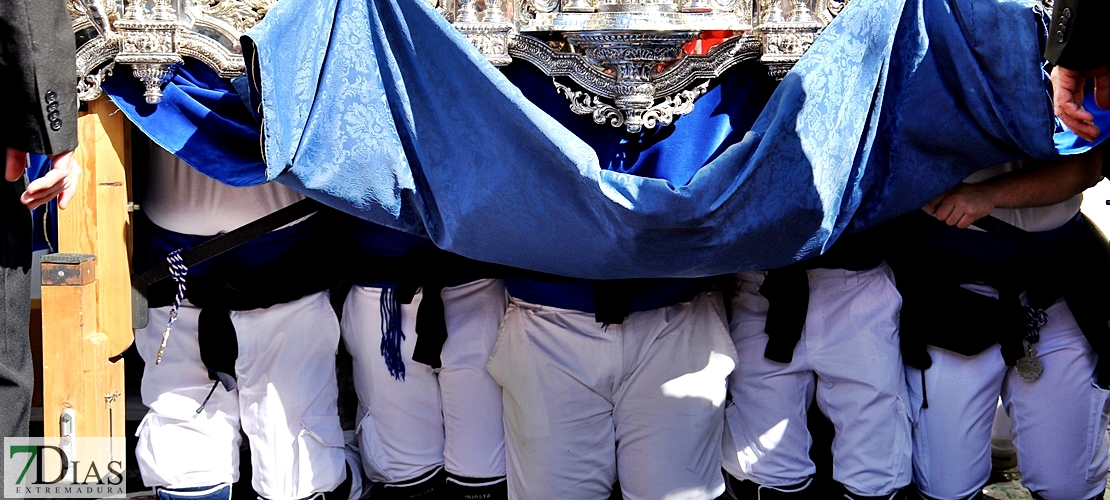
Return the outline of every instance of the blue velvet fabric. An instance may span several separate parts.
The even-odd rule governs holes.
[[[721,154],[729,145],[739,142],[755,121],[778,83],[767,75],[765,67],[757,62],[751,61],[739,64],[711,83],[690,114],[678,117],[672,125],[631,134],[620,128],[596,124],[591,116],[574,114],[570,109],[567,99],[556,91],[551,79],[530,63],[518,62],[501,69],[502,73],[520,90],[524,97],[593,149],[601,169],[668,181],[675,185],[686,185],[704,165]]]
[[[702,97],[693,115],[680,118],[675,127],[634,136],[589,124],[536,96],[552,87],[516,63],[501,74],[425,3],[402,0],[329,0],[278,3],[249,35],[260,62],[266,166],[248,152],[250,127],[203,108],[229,106],[238,99],[188,67],[176,75],[158,109],[116,97],[125,111],[161,144],[200,170],[235,186],[275,179],[328,204],[372,222],[429,238],[438,246],[471,258],[582,278],[685,277],[776,267],[822,253],[837,237],[916,208],[981,167],[1024,156],[1045,158],[1090,148],[1060,132],[1052,115],[1040,54],[1045,33],[1044,16],[1025,0],[858,0],[850,3],[767,100],[759,81],[748,82],[747,90]],[[743,74],[726,75],[715,89],[744,84]]]
[[[129,74],[125,67],[119,67],[114,75],[105,80],[102,85],[103,90],[127,116],[134,123],[156,143],[202,173],[228,185],[240,187],[260,184],[267,181],[260,145],[259,125],[229,81],[221,78],[212,69],[196,59],[186,59],[183,65],[178,66],[164,90],[163,102],[157,105],[145,103],[143,84]]]

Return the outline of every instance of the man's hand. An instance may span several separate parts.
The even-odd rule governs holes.
[[[51,156],[52,166],[51,170],[42,177],[31,182],[19,200],[32,210],[58,196],[58,208],[64,209],[76,192],[77,186],[82,170],[73,157],[74,152],[70,151]],[[5,179],[10,182],[16,181],[23,175],[27,165],[27,153],[8,147],[6,157]]]
[[[996,207],[996,202],[992,199],[990,190],[975,184],[960,184],[934,199],[922,208],[925,212],[939,220],[956,227],[963,229],[968,227],[977,220],[991,213]]]
[[[1110,109],[1110,66],[1105,66],[1082,72],[1055,66],[1050,74],[1053,85],[1053,102],[1055,114],[1063,121],[1065,125],[1080,137],[1091,142],[1095,141],[1100,133],[1099,127],[1093,123],[1094,116],[1083,107],[1084,87],[1087,78],[1093,78],[1096,104],[1103,109]]]

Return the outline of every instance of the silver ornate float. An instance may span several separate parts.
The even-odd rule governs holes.
[[[707,90],[707,82],[741,61],[759,59],[774,77],[781,78],[806,50],[823,27],[840,11],[848,0],[427,0],[495,65],[507,65],[515,59],[529,62],[548,75],[575,113],[590,115],[597,121],[634,132],[667,124],[692,110],[695,100]],[[80,97],[85,100],[99,97],[101,80],[118,64],[131,65],[132,73],[145,84],[147,102],[159,102],[162,87],[184,56],[199,59],[227,78],[241,73],[244,67],[238,40],[241,34],[259,22],[276,0],[70,0],[70,11],[78,46],[78,74]]]

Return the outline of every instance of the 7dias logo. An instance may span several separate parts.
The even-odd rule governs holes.
[[[126,498],[124,469],[125,442],[123,438],[20,438],[5,437],[4,442],[3,466],[4,498]]]

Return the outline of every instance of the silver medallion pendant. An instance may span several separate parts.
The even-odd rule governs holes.
[[[1044,372],[1043,366],[1037,356],[1037,351],[1030,345],[1026,343],[1025,356],[1017,360],[1015,367],[1019,376],[1026,382],[1031,382],[1037,380]]]

